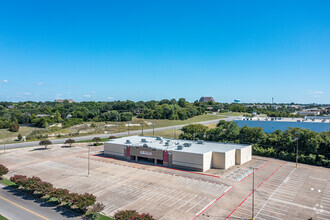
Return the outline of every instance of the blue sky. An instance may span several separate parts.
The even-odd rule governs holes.
[[[144,100],[185,97],[191,102],[202,96],[213,96],[218,102],[232,102],[234,98],[246,102],[271,102],[272,96],[276,102],[319,103],[330,103],[330,1],[219,1],[179,1],[159,0],[139,1],[19,1],[2,1],[0,8],[0,101],[22,101],[26,100],[43,101],[59,98],[71,98],[77,101],[98,100]]]

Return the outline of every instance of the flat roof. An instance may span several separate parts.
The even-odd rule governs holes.
[[[142,147],[145,143],[149,147],[164,150],[183,152],[188,152],[192,153],[203,154],[209,152],[219,152],[224,153],[236,149],[242,149],[251,145],[240,144],[226,143],[217,142],[203,141],[197,141],[177,139],[166,138],[160,137],[145,136],[135,135],[137,136],[121,137],[123,138],[112,139],[105,143],[110,143],[128,146],[137,146]],[[178,150],[178,146],[182,146],[182,150]],[[141,142],[143,138],[146,142]],[[129,139],[130,143],[125,142]],[[191,145],[186,148],[187,144]],[[168,143],[168,146],[165,144]],[[185,145],[186,142],[186,146]]]

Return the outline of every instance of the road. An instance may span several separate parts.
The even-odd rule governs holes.
[[[75,137],[70,137],[70,139],[74,139],[76,141],[89,140],[97,136],[98,137],[105,138],[110,136],[123,136],[128,135],[128,134],[127,130],[126,132],[115,133],[109,134],[97,134],[85,136]],[[39,145],[39,141],[35,141],[31,142],[25,142],[10,144],[6,144],[6,149],[10,149],[28,147],[35,146]],[[222,118],[213,120],[198,122],[196,123],[201,124],[205,125],[217,123],[219,120],[223,120],[230,121],[235,119],[238,117],[232,116],[226,116],[226,118]],[[167,130],[175,128],[175,129],[179,129],[188,124],[182,124],[184,125],[180,125],[172,126],[155,128],[154,130],[156,131],[160,131]],[[65,142],[68,138],[60,138],[62,139],[57,139],[51,140],[53,144],[61,144]],[[133,131],[129,131],[129,135],[134,135],[141,134],[141,130],[131,130]],[[153,132],[153,129],[146,129],[145,128],[144,133]],[[0,150],[4,150],[4,145],[0,145]]]
[[[72,212],[52,205],[48,203],[45,203],[40,200],[36,200],[33,198],[16,190],[16,189],[10,187],[4,186],[0,184],[0,214],[5,217],[11,220],[37,220],[54,219],[58,220],[71,219],[84,219],[81,217],[75,216]]]

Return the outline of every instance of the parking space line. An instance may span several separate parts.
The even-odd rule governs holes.
[[[185,211],[188,212],[196,206],[203,202],[207,197],[205,197],[197,203],[187,210]]]

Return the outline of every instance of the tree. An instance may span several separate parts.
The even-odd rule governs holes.
[[[73,139],[67,139],[65,142],[65,144],[69,144],[70,148],[71,147],[73,146],[71,145],[75,143],[75,140]]]
[[[52,144],[53,143],[49,140],[43,140],[39,142],[39,145],[41,145],[45,146],[45,149],[47,149],[47,146]]]
[[[0,179],[2,179],[2,176],[8,173],[9,172],[8,168],[1,164],[0,165]]]
[[[18,132],[19,130],[19,123],[18,125],[17,121],[14,121],[12,125],[9,130],[12,132]]]
[[[23,136],[20,134],[19,133],[17,137],[19,142],[20,141],[23,139]]]
[[[94,145],[94,146],[98,146],[99,144],[100,141],[101,143],[101,138],[99,137],[95,137],[91,140],[95,142]]]
[[[183,127],[182,130],[185,133],[181,135],[180,134],[180,138],[185,139],[191,139],[191,137],[195,139],[203,139],[206,132],[208,128],[208,127],[205,126],[201,124],[191,124]]]

